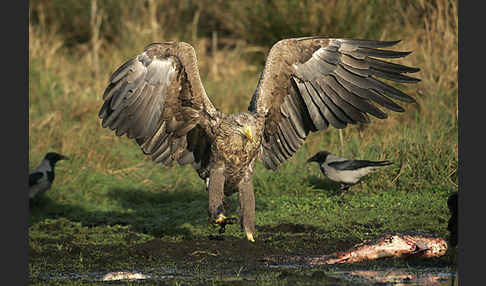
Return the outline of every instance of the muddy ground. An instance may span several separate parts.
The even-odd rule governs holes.
[[[225,234],[219,235],[215,230],[215,235],[176,240],[161,238],[146,240],[135,232],[122,229],[118,232],[122,239],[116,244],[111,245],[78,243],[75,234],[57,238],[31,238],[31,244],[40,244],[43,248],[31,247],[30,258],[30,285],[80,284],[87,283],[101,284],[122,282],[101,282],[103,275],[116,271],[138,272],[146,275],[146,279],[134,281],[124,281],[123,284],[192,285],[374,285],[399,285],[403,283],[410,285],[452,285],[455,279],[456,265],[455,251],[450,249],[443,257],[431,259],[388,259],[350,264],[310,266],[306,262],[306,258],[347,249],[360,241],[354,238],[344,241],[325,239],[323,233],[313,226],[301,224],[282,224],[272,227],[257,227],[258,236],[255,243],[251,243],[240,237]],[[362,270],[379,272],[383,276],[388,275],[390,281],[372,279],[376,274],[354,274]],[[397,276],[396,271],[402,273]]]

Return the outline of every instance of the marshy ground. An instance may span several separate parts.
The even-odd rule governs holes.
[[[63,220],[43,224],[40,228],[54,233],[59,232],[66,234],[58,238],[35,239],[35,243],[42,244],[42,250],[32,250],[30,254],[31,268],[31,284],[36,285],[51,285],[69,283],[73,284],[99,281],[105,274],[117,271],[124,271],[145,274],[147,278],[134,283],[156,283],[160,285],[342,285],[352,285],[357,282],[372,285],[380,282],[370,279],[379,273],[390,281],[411,283],[411,275],[433,277],[435,284],[429,285],[450,285],[456,271],[455,254],[452,249],[443,257],[431,259],[388,259],[344,265],[329,265],[311,266],[305,263],[305,258],[348,248],[354,244],[352,240],[326,239],[319,229],[311,225],[295,224],[282,224],[271,227],[257,227],[259,237],[254,244],[239,236],[223,235],[216,238],[212,236],[196,236],[189,239],[173,240],[166,238],[149,238],[141,236],[125,227],[102,228],[92,227],[82,227],[78,224]],[[377,272],[368,277],[356,273],[364,270]],[[407,272],[407,276],[391,276],[397,272]],[[103,237],[104,243],[93,243],[99,236]],[[110,241],[110,235],[117,238]]]
[[[111,283],[98,281],[107,273],[121,271],[147,274],[147,279],[128,283],[153,283],[165,285],[255,285],[329,285],[353,285],[356,281],[372,285],[371,280],[350,273],[361,270],[384,272],[388,273],[393,270],[411,272],[416,275],[433,275],[438,282],[449,283],[431,285],[449,285],[457,268],[454,249],[450,249],[443,257],[431,259],[388,259],[344,265],[307,265],[305,258],[346,250],[357,243],[391,230],[419,229],[447,238],[447,222],[449,215],[445,203],[447,199],[439,192],[428,192],[435,204],[420,203],[422,195],[396,191],[398,195],[387,191],[383,194],[365,194],[358,191],[340,194],[336,185],[335,194],[319,189],[298,197],[273,194],[257,201],[257,240],[252,244],[245,239],[237,225],[229,225],[221,236],[216,228],[207,223],[207,195],[203,189],[182,194],[118,189],[111,192],[119,199],[125,197],[126,211],[84,211],[82,206],[77,207],[59,204],[47,196],[41,199],[31,208],[29,267],[31,285],[42,285],[94,283]],[[136,204],[137,200],[128,199],[137,197],[142,206]],[[377,200],[383,202],[373,207]],[[395,204],[398,208],[388,207]]]

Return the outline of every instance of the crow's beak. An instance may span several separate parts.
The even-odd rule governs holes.
[[[315,162],[316,160],[315,156],[314,156],[310,158],[309,158],[306,163]]]
[[[60,156],[60,160],[69,160],[69,157],[62,155]]]

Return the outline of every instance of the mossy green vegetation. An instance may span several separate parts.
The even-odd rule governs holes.
[[[153,276],[146,282],[167,285],[302,285],[316,283],[345,285],[349,282],[333,277],[330,273],[355,269],[413,268],[419,270],[431,267],[456,271],[455,252],[451,251],[441,258],[427,260],[391,259],[347,265],[311,267],[293,262],[292,258],[340,251],[385,232],[413,230],[448,238],[447,225],[450,216],[447,206],[448,195],[458,191],[457,50],[457,2],[444,0],[418,1],[308,1],[274,0],[267,6],[258,1],[166,1],[131,2],[133,1],[31,1],[29,37],[29,166],[32,170],[49,150],[71,157],[56,166],[56,179],[50,191],[36,200],[30,209],[29,224],[29,280],[32,285],[79,285],[86,283],[106,285],[96,280],[111,271],[140,271]],[[255,88],[266,52],[275,41],[283,37],[311,34],[388,40],[403,39],[398,49],[415,51],[400,63],[421,68],[417,75],[423,81],[401,88],[417,99],[417,103],[404,105],[405,113],[390,113],[386,120],[373,119],[369,125],[350,126],[340,132],[333,128],[309,136],[301,149],[276,171],[266,170],[260,161],[256,164],[254,183],[256,199],[256,244],[247,243],[237,224],[227,226],[223,235],[207,221],[208,196],[204,183],[190,166],[166,166],[154,164],[141,151],[133,140],[117,137],[108,130],[101,128],[97,114],[102,102],[101,96],[109,76],[122,62],[139,52],[148,42],[173,40],[190,42],[196,49],[204,85],[213,103],[224,112],[245,111]],[[326,150],[345,157],[372,160],[391,160],[393,164],[369,176],[360,184],[345,192],[322,176],[317,166],[304,162],[318,150]],[[274,268],[264,259],[268,256],[283,257],[280,266]],[[232,215],[237,216],[237,195],[228,198]],[[104,15],[102,26],[89,24],[93,15]],[[96,2],[98,9],[93,12],[89,7]],[[142,282],[123,282],[127,285],[138,285]]]

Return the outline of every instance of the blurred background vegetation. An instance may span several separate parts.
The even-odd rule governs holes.
[[[62,131],[65,135],[57,134],[60,140],[70,134],[69,130],[56,128],[58,123],[96,120],[95,111],[100,107],[102,94],[110,74],[124,61],[138,53],[150,42],[163,41],[185,41],[195,46],[204,83],[211,98],[223,112],[232,112],[246,110],[267,53],[272,44],[282,38],[313,35],[384,40],[403,39],[397,49],[413,51],[413,54],[398,62],[419,67],[422,82],[405,90],[419,99],[416,108],[425,105],[420,116],[435,117],[436,107],[451,114],[452,122],[457,121],[457,80],[458,58],[457,53],[458,35],[457,1],[451,0],[343,0],[339,1],[281,0],[216,1],[204,0],[34,0],[30,2],[29,29],[30,108],[29,112],[31,143],[37,131],[49,132],[50,136]],[[415,117],[412,111],[401,117],[393,117],[379,124],[376,129],[391,128],[410,117]],[[57,142],[50,142],[54,136],[34,142],[40,153]],[[77,152],[65,140],[61,140],[56,148],[67,153]]]
[[[389,159],[397,163],[363,186],[364,191],[375,192],[385,189],[396,189],[408,192],[439,189],[443,191],[442,216],[447,213],[445,202],[447,193],[457,190],[457,114],[458,29],[457,0],[331,0],[327,1],[265,0],[226,1],[215,0],[31,0],[29,10],[29,143],[30,169],[35,168],[47,151],[57,151],[74,159],[59,164],[55,189],[46,196],[69,205],[83,205],[84,209],[124,210],[111,199],[112,188],[127,184],[127,188],[149,190],[204,189],[204,185],[193,170],[178,166],[152,166],[149,158],[143,155],[133,140],[115,137],[110,130],[102,129],[97,114],[102,104],[102,95],[111,73],[122,63],[140,52],[151,42],[186,41],[195,47],[203,82],[212,101],[223,112],[245,111],[253,93],[267,53],[272,45],[282,38],[313,35],[380,40],[402,40],[394,49],[413,52],[410,56],[392,61],[422,69],[416,75],[422,82],[399,87],[417,99],[417,103],[404,105],[406,112],[390,114],[387,120],[372,120],[372,124],[351,126],[339,132],[333,128],[310,135],[302,149],[276,172],[267,171],[258,163],[255,179],[256,193],[300,192],[299,188],[309,187],[307,174],[319,175],[319,169],[305,169],[303,162],[315,152],[324,148],[339,155],[371,160]],[[160,214],[154,207],[154,216]],[[202,198],[202,213],[205,204]]]

